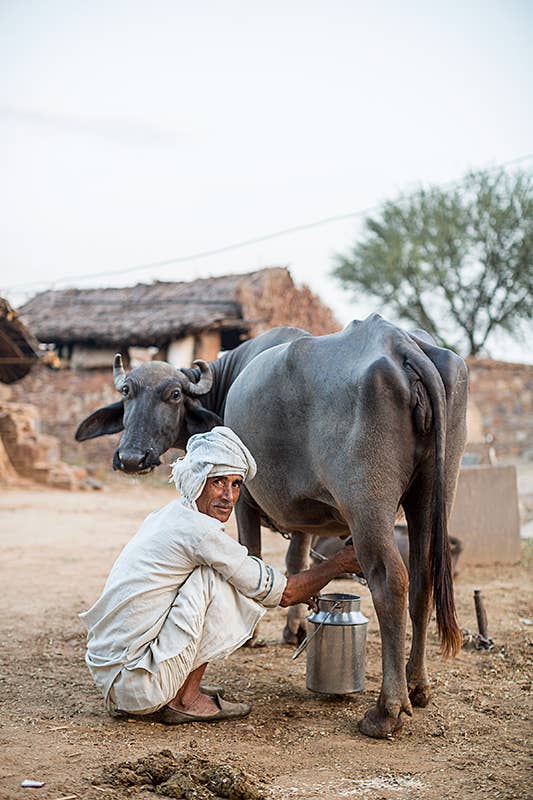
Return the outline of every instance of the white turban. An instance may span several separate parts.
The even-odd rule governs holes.
[[[217,426],[208,432],[192,436],[187,443],[186,455],[173,463],[170,481],[174,481],[185,505],[196,510],[196,501],[202,492],[208,477],[238,474],[245,480],[253,478],[257,470],[256,463],[251,453],[235,433],[228,427]]]

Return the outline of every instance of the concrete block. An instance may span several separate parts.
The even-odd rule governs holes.
[[[464,565],[514,564],[520,560],[520,526],[516,471],[515,466],[488,466],[481,465],[463,467],[460,472],[455,502],[449,524],[449,534],[460,539],[464,546],[459,563],[459,572]]]

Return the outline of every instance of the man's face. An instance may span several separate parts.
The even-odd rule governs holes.
[[[210,516],[224,523],[229,519],[234,506],[238,499],[243,481],[241,475],[225,475],[223,476],[211,477],[207,479],[204,489],[196,502],[197,507],[200,512]]]

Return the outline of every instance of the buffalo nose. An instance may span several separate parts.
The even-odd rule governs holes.
[[[129,452],[127,453],[118,451],[118,458],[120,469],[127,473],[135,473],[146,468],[148,466],[147,461],[148,453],[136,452]]]

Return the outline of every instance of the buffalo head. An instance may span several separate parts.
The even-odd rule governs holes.
[[[113,458],[113,468],[129,473],[140,473],[149,471],[160,464],[160,456],[171,447],[184,447],[191,435],[209,430],[222,422],[218,416],[203,406],[199,398],[209,393],[213,384],[213,375],[210,365],[201,360],[195,361],[192,369],[180,370],[165,362],[152,362],[138,366],[128,374],[124,371],[121,356],[116,354],[113,369],[115,386],[121,395],[121,400],[97,410],[80,423],[75,435],[78,442],[125,430]]]

